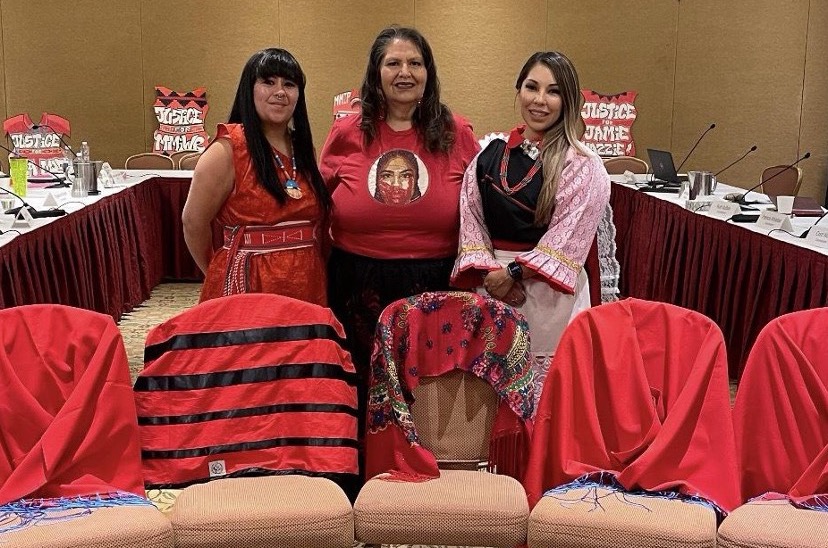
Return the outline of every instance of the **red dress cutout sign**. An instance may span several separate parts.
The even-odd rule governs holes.
[[[204,121],[209,108],[207,101],[205,88],[198,88],[190,92],[181,93],[162,86],[155,86],[156,98],[153,108],[160,127],[154,132],[153,141],[153,152],[169,154],[178,151],[185,151],[202,152],[206,147],[209,137],[205,130]]]
[[[352,90],[340,93],[334,96],[332,111],[335,120],[352,114],[357,114],[361,112],[361,105],[359,93],[358,89],[352,89]]]
[[[16,148],[21,155],[32,161],[28,163],[28,177],[30,181],[36,181],[40,179],[53,179],[53,174],[63,174],[66,161],[61,141],[63,137],[70,135],[70,125],[69,121],[57,115],[43,112],[37,124],[33,122],[27,113],[16,115],[5,120],[3,124],[4,131],[11,142],[12,148]]]
[[[636,151],[634,142],[631,132],[631,127],[637,116],[637,112],[633,103],[638,93],[633,91],[624,92],[614,95],[603,95],[591,90],[580,90],[585,99],[581,114],[586,127],[582,140],[587,146],[602,156],[635,156]]]

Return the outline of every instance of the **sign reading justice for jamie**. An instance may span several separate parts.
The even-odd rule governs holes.
[[[581,114],[586,127],[582,141],[599,155],[604,156],[635,156],[635,146],[631,131],[631,127],[637,116],[636,108],[633,103],[637,95],[634,91],[623,92],[615,95],[603,95],[591,90],[580,90],[585,99]]]

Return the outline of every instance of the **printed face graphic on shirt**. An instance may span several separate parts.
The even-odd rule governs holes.
[[[425,194],[428,186],[428,176],[425,167],[420,159],[410,151],[402,149],[393,149],[380,156],[369,172],[369,191],[376,201],[389,205],[396,206],[405,205],[417,200]]]

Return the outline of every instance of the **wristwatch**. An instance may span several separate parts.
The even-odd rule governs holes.
[[[521,265],[514,261],[512,261],[507,265],[506,269],[508,274],[513,280],[518,281],[522,280],[523,276],[523,271]]]

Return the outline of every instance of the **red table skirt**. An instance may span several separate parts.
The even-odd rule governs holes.
[[[611,198],[617,232],[617,251],[621,269],[621,295],[671,303],[701,312],[715,321],[722,330],[727,344],[730,377],[739,378],[749,350],[760,330],[773,318],[797,310],[828,306],[828,257],[722,221],[693,213],[671,203],[614,183]]]
[[[17,238],[0,248],[0,308],[37,303],[59,303],[109,314],[117,320],[122,314],[148,298],[152,289],[163,279],[198,280],[200,275],[183,242],[180,215],[191,180],[155,178],[125,190]]]

